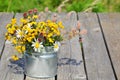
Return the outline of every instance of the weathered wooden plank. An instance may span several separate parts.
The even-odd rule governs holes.
[[[59,58],[58,65],[58,69],[57,76],[57,80],[71,80],[70,74],[71,75],[70,69],[70,65],[67,63],[70,58],[70,47],[68,47],[69,44],[70,46],[69,41],[64,41],[63,43],[65,44],[61,46],[60,49],[60,53],[58,53],[58,60]]]
[[[88,30],[88,31],[87,35],[83,36],[82,35],[83,40],[83,44],[84,54],[86,66],[88,77],[89,80],[115,80],[115,78],[111,65],[106,48],[103,38],[100,27],[100,25],[99,25],[97,17],[95,13],[80,13],[78,14],[79,18],[80,21],[82,25],[81,29],[82,28],[84,28]]]
[[[120,13],[111,13],[107,14],[103,13],[105,14],[100,13],[99,15],[98,13],[100,20],[100,22],[102,27],[106,42],[108,47],[109,53],[111,57],[112,62],[116,73],[116,75],[118,79],[119,80],[120,80],[120,53],[119,55],[120,51]]]
[[[21,66],[20,68],[17,64],[12,64],[9,60],[12,55],[16,54],[16,53],[13,47],[10,43],[9,41],[9,43],[7,42],[6,41],[5,46],[2,57],[1,56],[0,70],[0,80],[11,80],[9,79],[14,80],[23,80],[24,78],[23,70]]]
[[[86,77],[85,71],[84,68],[82,56],[80,44],[78,41],[80,39],[78,37],[74,37],[70,42],[71,46],[71,60],[72,58],[71,63],[72,63],[70,67],[71,69],[71,74],[72,80],[87,80]]]
[[[83,64],[82,61],[83,61],[82,58],[82,54],[80,46],[80,43],[78,42],[79,38],[79,36],[74,37],[73,39],[69,40],[66,41],[61,47],[60,53],[58,57],[59,57],[59,60],[61,60],[60,63],[62,62],[62,58],[63,60],[64,65],[61,64],[61,66],[58,66],[58,80],[86,80],[86,77]],[[65,30],[69,31],[68,32],[73,28],[75,28],[77,21],[77,17],[76,13],[72,13],[70,16],[66,14],[63,13],[59,15],[59,17],[63,22],[64,27],[65,25]],[[67,38],[66,36],[65,38]]]
[[[4,45],[5,41],[5,37],[3,36],[5,36],[6,28],[7,27],[5,27],[8,22],[10,22],[10,20],[13,16],[13,14],[9,13],[10,14],[6,13],[0,13],[0,56],[1,56]]]
[[[23,18],[23,13],[16,13],[15,17],[17,21],[18,24],[20,24],[20,19]]]
[[[79,35],[77,35],[77,36],[72,38],[70,41],[70,45],[71,49],[70,48],[71,51],[70,56],[71,54],[71,59],[74,59],[70,61],[73,63],[70,65],[71,71],[71,76],[72,80],[86,80],[86,77],[83,63],[82,54],[81,47],[79,41]],[[76,13],[72,13],[70,18],[71,22],[70,21],[71,25],[69,26],[73,26],[70,28],[76,28],[77,20],[77,14]]]
[[[70,58],[70,42],[71,41],[67,40],[62,42],[64,44],[62,45],[61,45],[60,49],[60,53],[58,53],[58,60],[59,58],[58,63],[58,67],[57,80],[71,80],[71,76],[70,65],[71,64],[67,63]],[[69,25],[67,19],[66,18],[66,14],[64,13],[60,13],[62,14],[58,14],[58,19],[59,21],[63,21],[63,26],[64,24],[66,30],[67,26],[69,30]],[[67,35],[63,35],[65,36]],[[66,38],[68,37],[64,37]]]

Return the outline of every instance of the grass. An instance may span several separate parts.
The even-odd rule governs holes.
[[[40,11],[43,11],[45,7],[50,7],[48,8],[52,11],[57,11],[57,9],[61,4],[62,6],[62,11],[68,12],[69,11],[73,11],[73,10],[77,12],[87,11],[90,12],[120,12],[120,0],[0,0],[0,12],[24,12],[30,9],[36,8]]]

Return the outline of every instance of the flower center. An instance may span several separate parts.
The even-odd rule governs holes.
[[[35,44],[35,48],[39,48],[39,43],[37,41]]]
[[[21,32],[20,30],[19,35],[22,36],[23,34],[22,30]]]
[[[58,48],[58,45],[56,44],[55,43],[54,48]]]

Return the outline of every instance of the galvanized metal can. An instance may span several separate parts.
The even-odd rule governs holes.
[[[45,78],[54,77],[57,73],[57,63],[58,59],[57,56],[57,52],[50,52],[48,53],[41,54],[39,53],[34,53],[31,55],[30,55],[26,53],[25,53],[24,57],[25,61],[25,65],[24,70],[25,68],[25,74],[28,76],[36,78]]]

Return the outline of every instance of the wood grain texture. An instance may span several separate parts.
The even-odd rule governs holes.
[[[62,42],[63,44],[60,48],[60,52],[58,54],[58,67],[57,80],[71,80],[71,78],[70,65],[65,63],[68,61],[66,60],[70,59],[70,41],[66,41],[68,40]],[[65,13],[61,13],[63,14],[58,14],[58,21],[62,21],[61,20],[63,21],[65,18]],[[63,25],[64,25],[66,30],[67,26],[69,30],[69,25],[67,21],[65,22],[64,20]],[[67,38],[67,37],[66,36],[66,38]]]
[[[11,56],[16,54],[16,52],[10,42],[7,41],[5,44],[5,46],[2,57],[1,56],[0,69],[0,80],[23,80],[24,76],[23,71],[23,69],[16,64],[16,65],[11,63],[9,60]]]
[[[100,20],[102,27],[105,37],[106,42],[108,47],[109,53],[111,57],[115,71],[117,76],[118,80],[120,80],[120,13],[111,13],[107,14],[103,13],[105,14],[102,13],[97,14],[99,15]]]
[[[112,69],[108,55],[108,52],[107,52],[105,44],[103,38],[100,27],[100,25],[99,25],[97,17],[95,13],[80,13],[78,14],[79,18],[79,19],[81,23],[81,28],[84,28],[88,30],[88,31],[87,35],[82,36],[83,42],[84,55],[86,63],[86,66],[88,77],[89,80],[115,80],[114,74]]]
[[[71,80],[71,76],[70,65],[66,63],[69,58],[70,60],[70,46],[69,41],[65,41],[62,43],[65,44],[60,47],[60,53],[58,53],[58,60],[59,58],[58,65],[59,63],[58,67],[57,80]]]
[[[12,13],[7,14],[9,13],[0,13],[0,56],[1,56],[3,48],[5,42],[5,38],[6,26],[8,22],[9,24],[11,17],[12,19],[13,15]]]
[[[62,57],[64,62],[64,60],[66,61],[66,65],[64,65],[58,66],[58,80],[86,80],[86,76],[84,70],[83,62],[81,49],[79,41],[79,36],[77,36],[75,37],[70,40],[66,40],[64,43],[64,45],[62,45],[60,51],[59,56],[58,56],[62,63],[62,59],[61,61]],[[62,13],[59,15],[59,20],[61,20],[62,21],[64,26],[65,26],[65,30],[67,30],[69,32],[71,29],[76,27],[77,20],[77,16],[76,13],[73,13],[69,16],[68,14]],[[65,60],[64,58],[69,58]],[[67,38],[69,37],[64,37]]]
[[[71,59],[73,59],[73,64],[70,65],[71,71],[71,76],[72,80],[86,80],[86,77],[83,63],[82,54],[81,47],[79,41],[79,35],[78,35],[74,37],[70,40],[70,51]],[[76,28],[77,20],[77,14],[76,13],[72,13],[69,19],[70,19],[70,22],[69,22],[71,26],[71,28]]]
[[[73,63],[70,67],[71,69],[71,74],[72,80],[87,80],[86,77],[85,71],[84,68],[82,56],[80,44],[78,41],[79,41],[79,38],[77,37],[75,37],[71,40],[70,41],[71,46],[70,44],[71,48],[71,59],[73,59],[73,62],[71,60],[71,63]]]
[[[20,19],[23,18],[23,13],[16,13],[15,17],[17,21],[18,24],[20,24]]]

